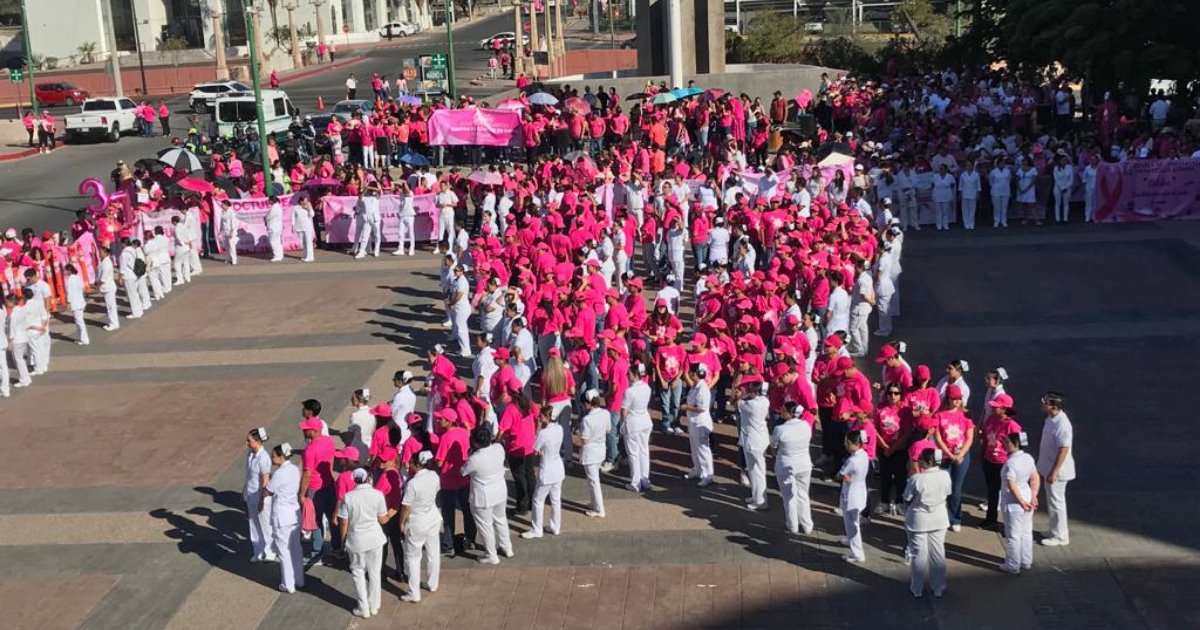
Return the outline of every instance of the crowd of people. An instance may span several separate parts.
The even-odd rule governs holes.
[[[205,175],[233,181],[233,195],[273,195],[268,221],[273,260],[282,260],[280,198],[293,192],[294,229],[309,247],[320,231],[315,211],[324,193],[360,196],[357,256],[379,255],[378,194],[437,195],[433,249],[440,261],[448,341],[430,348],[422,379],[409,369],[395,373],[395,395],[378,405],[368,389],[352,392],[350,427],[338,432],[322,419],[318,400],[303,404],[304,447],[271,443],[265,427],[249,431],[245,496],[255,561],[280,560],[282,591],[303,587],[305,569],[333,555],[348,555],[362,618],[378,612],[382,566],[389,556],[413,603],[438,587],[439,557],[470,553],[488,565],[515,554],[508,514],[530,514],[525,540],[561,534],[562,479],[576,465],[589,486],[591,518],[606,518],[602,475],[622,475],[632,493],[652,490],[651,433],[688,440],[691,478],[701,489],[718,480],[712,441],[716,423],[729,422],[737,433],[736,480],[746,486],[748,510],[768,510],[768,460],[783,500],[782,526],[797,536],[814,533],[809,489],[814,474],[839,484],[846,561],[866,561],[862,523],[904,515],[915,597],[923,596],[926,573],[935,597],[945,591],[944,535],[964,525],[963,489],[975,458],[988,489],[982,527],[1004,527],[1006,557],[999,569],[1015,574],[1032,566],[1032,515],[1044,494],[1051,521],[1042,545],[1069,545],[1065,487],[1074,478],[1073,437],[1062,394],[1051,390],[1040,400],[1045,419],[1035,461],[1000,366],[985,373],[985,393],[972,399],[969,362],[942,356],[940,377],[925,363],[911,367],[907,345],[895,339],[906,230],[920,228],[910,171],[935,171],[932,196],[939,228],[990,208],[995,226],[1005,225],[1003,186],[1020,209],[1030,189],[1018,171],[1002,186],[993,182],[1007,160],[1062,155],[1067,166],[1105,156],[1075,131],[1077,123],[1022,110],[1024,87],[1005,75],[947,72],[875,82],[841,78],[823,83],[812,99],[764,107],[752,99],[710,89],[656,106],[653,84],[625,110],[615,89],[559,92],[561,108],[519,98],[524,146],[524,164],[497,163],[482,170],[500,183],[482,183],[464,171],[439,172],[388,158],[425,150],[427,109],[392,103],[351,119],[350,151],[284,165],[278,153],[265,160],[280,188],[266,191],[262,173],[225,154]],[[138,239],[119,212],[79,219],[71,232],[95,234],[100,251],[99,285],[115,328],[117,277],[124,286],[134,317],[172,286],[189,280],[216,239],[238,234],[235,212],[212,225],[210,208],[231,192],[175,193],[158,173],[119,167],[113,178],[139,198],[138,204],[184,207],[171,236],[159,229]],[[38,307],[36,264],[9,318],[11,331],[44,332],[50,315]],[[815,137],[767,149],[769,124],[788,122],[809,114],[821,122]],[[823,170],[817,156],[822,144],[844,142],[862,168]],[[38,364],[35,343],[11,333],[16,361]],[[0,243],[9,260],[37,251],[36,238]],[[400,203],[409,236],[393,253],[415,254],[410,204]],[[1065,187],[1057,192],[1065,221],[1073,202]],[[1036,212],[1024,207],[1013,218],[1037,220]],[[879,365],[877,379],[865,373],[871,358]],[[315,177],[337,183],[305,187]]]

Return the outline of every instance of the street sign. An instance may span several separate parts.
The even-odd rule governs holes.
[[[9,74],[9,80],[13,83],[19,83],[23,81],[23,74],[22,70],[18,69],[10,69]]]
[[[445,81],[447,78],[447,69],[444,67],[439,67],[431,66],[423,69],[423,79],[429,81]]]
[[[447,60],[445,54],[434,54],[430,56],[430,65],[434,67],[447,68]]]

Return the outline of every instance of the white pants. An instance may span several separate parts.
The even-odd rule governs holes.
[[[404,251],[406,242],[408,246],[407,249],[409,255],[415,254],[415,244],[416,240],[415,229],[415,216],[401,216],[399,227],[399,243],[396,251]]]
[[[641,490],[649,488],[651,484],[650,479],[650,461],[649,444],[652,428],[648,427],[631,431],[626,428],[625,437],[625,445],[628,458],[630,475],[630,484]]]
[[[710,480],[714,475],[713,459],[710,442],[711,426],[700,425],[689,421],[688,432],[692,463],[691,474],[699,480]]]
[[[1053,196],[1055,208],[1055,222],[1064,222],[1068,221],[1069,215],[1069,206],[1071,193],[1071,189],[1066,189],[1055,187],[1053,191]]]
[[[910,591],[914,594],[923,594],[926,575],[928,575],[930,586],[935,595],[943,593],[946,587],[946,561],[944,543],[946,529],[926,532],[909,532],[909,536],[913,558],[910,565],[911,571]]]
[[[961,202],[963,224],[966,229],[974,229],[977,204],[977,199],[962,197]]]
[[[29,371],[30,345],[28,342],[19,342],[11,344],[11,349],[13,360],[16,365],[18,377],[18,383],[26,385],[31,382],[31,377]]]
[[[237,265],[237,245],[239,241],[238,237],[236,236],[227,237],[225,245],[230,264]]]
[[[451,318],[451,335],[458,342],[460,355],[467,356],[471,354],[469,338],[469,327],[468,323],[470,312],[469,305],[465,302],[468,298],[464,297],[460,305],[455,306],[450,310]]]
[[[11,379],[8,362],[7,350],[0,348],[0,395],[7,396],[11,394]]]
[[[264,509],[260,512],[258,506],[258,496],[243,496],[245,502],[253,557],[263,559],[275,555],[272,550],[272,542],[273,532],[270,515],[272,498],[268,496],[264,502]]]
[[[886,336],[891,334],[893,328],[892,319],[893,301],[895,297],[894,285],[886,279],[879,283],[879,288],[876,295],[877,298],[876,309],[878,315],[877,332],[881,335]]]
[[[754,505],[760,505],[766,502],[765,495],[767,488],[765,462],[765,449],[756,449],[745,447],[744,449],[746,468],[746,472],[750,482],[751,496]]]
[[[1095,222],[1094,209],[1094,198],[1095,192],[1094,187],[1090,188],[1085,188],[1084,195],[1085,209],[1084,207],[1085,217],[1085,221],[1090,222]]]
[[[367,216],[363,218],[364,223],[360,233],[359,240],[357,244],[356,255],[363,256],[370,254],[377,257],[379,255],[382,238],[381,229],[381,218],[378,216]]]
[[[203,270],[202,267],[201,256],[200,258],[198,247],[192,246],[188,250],[191,269],[193,274],[201,274]]]
[[[289,525],[273,527],[273,536],[275,544],[280,556],[281,588],[288,591],[303,587],[305,582],[305,578],[302,554],[301,535],[299,523]]]
[[[151,306],[150,292],[149,289],[149,270],[147,274],[138,279],[137,284],[137,291],[143,307],[143,310],[149,310]]]
[[[453,251],[454,233],[454,223],[455,213],[453,207],[444,207],[439,209],[437,225],[435,227],[435,249],[439,246],[444,233],[448,246],[448,250]]]
[[[949,201],[945,202],[935,201],[934,206],[936,214],[936,226],[938,230],[944,230],[949,229],[954,210],[953,202]]]
[[[170,265],[158,265],[148,270],[148,278],[152,296],[154,300],[159,300],[163,298],[168,291],[170,286]],[[164,284],[163,270],[167,272]]]
[[[543,534],[543,522],[544,506],[546,499],[550,498],[551,512],[548,529],[553,534],[558,534],[561,530],[561,482],[546,484],[538,484],[535,489],[532,500],[532,510],[531,531],[535,534]]]
[[[179,284],[189,283],[191,279],[192,268],[191,257],[187,250],[177,250],[173,262],[175,282]]]
[[[1005,567],[1013,572],[1032,567],[1033,555],[1032,549],[1033,541],[1033,514],[1022,509],[1019,505],[1004,508],[1003,512],[1004,526]]]
[[[123,280],[126,296],[131,308],[131,317],[142,317],[144,309],[137,287],[137,278],[132,276],[126,277],[123,276]]]
[[[369,613],[379,609],[381,605],[381,574],[383,559],[383,545],[375,548],[360,552],[349,552],[350,572],[354,583],[357,599],[358,610]]]
[[[50,352],[51,338],[49,333],[35,335],[30,335],[28,345],[32,360],[34,374],[38,374],[45,373],[48,369],[50,358]]]
[[[848,331],[849,337],[847,350],[851,357],[860,357],[866,354],[870,342],[869,337],[869,327],[868,322],[872,307],[869,303],[864,301],[853,306],[850,314]]]
[[[313,261],[313,235],[299,230],[296,234],[302,246],[303,255],[302,260],[307,261]]]
[[[425,582],[431,590],[436,589],[438,585],[440,573],[440,541],[441,523],[440,518],[436,527],[429,527],[415,530],[410,527],[404,537],[404,557],[405,571],[408,577],[409,594],[415,598],[420,598],[420,591],[421,575],[420,570],[422,558],[426,559],[427,577]]]
[[[1050,524],[1050,537],[1069,543],[1068,515],[1066,495],[1067,481],[1055,481],[1057,482],[1044,484],[1047,500],[1047,507]]]
[[[775,469],[775,474],[780,487],[784,507],[785,525],[788,531],[792,533],[811,533],[813,526],[809,493],[809,489],[811,478],[811,462],[806,465],[795,466],[776,458]]]
[[[590,509],[601,514],[605,514],[605,508],[600,479],[600,462],[593,464],[587,464],[583,465],[591,499]]]
[[[920,231],[919,216],[919,207],[917,202],[915,190],[905,190],[900,192],[897,199],[900,208],[901,228],[907,230],[910,226]]]
[[[86,344],[90,342],[84,317],[84,309],[74,309],[72,312],[74,323],[76,325],[78,333],[79,341]]]
[[[497,548],[511,552],[512,546],[506,514],[506,501],[502,501],[491,506],[472,506],[471,511],[487,557],[493,559],[497,558]]]
[[[993,227],[1007,227],[1007,217],[1010,200],[1010,195],[998,195],[994,194],[991,196],[993,207],[993,215],[994,213]]]
[[[682,293],[684,289],[684,280],[685,276],[684,271],[685,267],[684,258],[680,257],[677,258],[673,257],[670,260],[671,273],[675,276],[674,288]]]
[[[268,231],[268,238],[272,254],[271,261],[275,262],[283,260],[284,254],[282,239],[282,232]]]
[[[865,559],[859,517],[862,507],[848,508],[843,505],[843,519],[845,531],[849,549],[849,555],[857,559]]]
[[[120,322],[119,323],[118,304],[115,289],[103,293],[107,317],[107,325],[114,329],[119,328]]]

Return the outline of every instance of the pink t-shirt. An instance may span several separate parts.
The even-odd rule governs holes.
[[[935,416],[938,423],[938,431],[945,446],[951,451],[957,451],[967,439],[968,432],[972,429],[973,425],[963,412],[954,410],[940,412]]]
[[[336,450],[334,442],[330,437],[320,435],[315,438],[304,449],[302,459],[304,471],[314,471],[310,478],[309,490],[314,491],[320,490],[328,484],[331,488],[334,482],[332,469],[334,454]]]
[[[440,436],[438,447],[435,459],[441,462],[439,473],[441,480],[441,489],[456,490],[468,486],[469,479],[461,474],[461,469],[468,457],[468,432],[464,429],[457,426],[448,430]]]
[[[353,475],[351,471],[347,470],[338,475],[335,485],[337,500],[342,500],[349,491],[355,488],[356,485],[353,479]]]
[[[515,404],[509,404],[505,409],[499,421],[499,430],[505,437],[503,441],[507,453],[516,456],[525,457],[532,453],[535,440],[535,429],[532,414],[523,414],[520,408]]]
[[[1008,455],[1005,449],[1005,442],[1008,435],[1012,433],[1019,433],[1021,429],[1020,425],[1009,416],[989,415],[982,428],[984,441],[983,454],[985,461],[995,464],[1002,464],[1006,463]]]

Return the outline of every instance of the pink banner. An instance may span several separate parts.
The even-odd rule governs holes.
[[[1096,222],[1129,222],[1167,220],[1200,220],[1200,161],[1188,159],[1173,160],[1139,160],[1120,163],[1103,163],[1098,167],[1094,204]]]
[[[358,197],[341,197],[329,196],[324,199],[325,242],[332,244],[348,244],[356,242],[359,233],[355,211]],[[413,196],[416,217],[415,226],[416,240],[422,242],[431,241],[434,237],[433,232],[437,210],[433,193]],[[382,234],[384,242],[393,243],[399,242],[399,213],[401,197],[394,195],[381,195],[380,200],[380,208],[382,220]]]
[[[267,198],[253,198],[249,199],[230,199],[231,207],[240,220],[237,249],[239,253],[270,252],[270,244],[265,219],[267,212],[271,205]],[[292,228],[292,213],[291,200],[281,197],[283,220],[282,240],[285,251],[297,251],[301,249],[301,244]],[[216,240],[220,251],[224,251],[224,239],[219,237],[222,207],[218,203],[213,213],[214,229],[218,236]]]
[[[443,109],[434,111],[431,115],[428,123],[431,145],[453,145],[520,146],[522,137],[521,130],[521,115],[517,112],[486,109]]]

